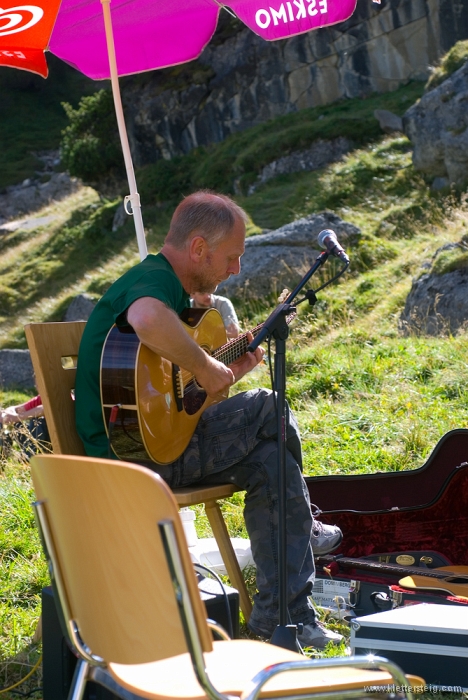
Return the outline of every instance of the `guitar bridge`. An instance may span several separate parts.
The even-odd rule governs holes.
[[[183,409],[183,405],[184,389],[181,368],[177,365],[172,363],[172,372],[173,392],[178,412],[181,412]]]

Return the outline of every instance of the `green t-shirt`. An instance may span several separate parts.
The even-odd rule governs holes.
[[[80,345],[78,360],[75,391],[76,427],[88,455],[99,457],[108,457],[107,437],[103,419],[100,392],[100,368],[102,348],[109,331],[114,324],[121,326],[127,325],[126,312],[131,304],[141,297],[152,297],[161,301],[179,315],[188,305],[189,297],[183,288],[171,265],[160,252],[158,255],[148,255],[146,259],[129,270],[111,286],[95,307],[86,325]]]

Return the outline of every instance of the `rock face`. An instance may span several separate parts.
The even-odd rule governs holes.
[[[168,71],[158,71],[123,84],[123,94],[131,144],[136,164],[141,165],[188,152],[194,147],[222,141],[230,134],[264,122],[269,119],[304,108],[327,104],[342,98],[365,96],[373,92],[391,91],[409,80],[425,80],[428,76],[428,68],[457,41],[468,37],[468,4],[459,0],[383,0],[381,5],[365,0],[358,0],[356,11],[348,21],[278,42],[265,42],[245,27],[223,40],[222,26],[198,61],[189,64],[184,84],[177,71],[168,72],[173,84],[167,89]]]
[[[13,349],[0,350],[0,387],[4,389],[10,389],[14,388],[23,389],[31,389],[34,385],[34,374],[31,360],[29,350]]]
[[[352,143],[347,139],[343,137],[338,138],[330,141],[319,139],[307,150],[296,152],[272,162],[263,168],[256,182],[251,185],[248,190],[248,195],[253,194],[260,184],[264,183],[280,174],[287,174],[305,171],[313,171],[324,167],[328,164],[339,160],[352,149]]]
[[[78,190],[80,183],[76,178],[71,178],[66,172],[53,174],[47,182],[43,182],[26,180],[20,185],[8,187],[5,193],[0,195],[0,227],[5,222],[27,213],[33,212],[38,210],[55,200],[59,200]],[[48,221],[40,221],[36,220],[33,225],[47,225]],[[15,230],[12,226],[6,226],[4,231]],[[24,221],[19,221],[17,228],[24,224]]]
[[[293,289],[310,268],[321,251],[317,243],[317,236],[323,229],[332,228],[344,247],[356,244],[361,234],[360,229],[342,219],[335,214],[327,211],[316,215],[310,215],[286,225],[275,231],[247,238],[240,274],[230,278],[219,286],[219,293],[228,297],[247,300],[273,295],[277,296],[286,287]]]
[[[438,335],[454,334],[468,326],[468,268],[463,268],[442,275],[428,274],[423,275],[413,283],[411,291],[407,298],[404,310],[400,318],[400,328],[404,334],[417,333],[415,334]]]
[[[416,169],[433,178],[447,178],[448,183],[463,185],[468,179],[468,62],[440,85],[427,93],[407,111],[403,118],[404,130],[413,145],[413,162]]]
[[[94,300],[86,294],[79,294],[71,302],[62,320],[66,322],[83,321],[87,321],[95,306]]]

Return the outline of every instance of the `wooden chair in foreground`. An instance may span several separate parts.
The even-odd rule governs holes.
[[[34,323],[24,326],[36,379],[38,390],[41,396],[54,454],[85,455],[84,449],[75,427],[75,413],[73,395],[79,345],[86,322],[51,322],[49,323]],[[179,507],[203,504],[232,585],[239,593],[240,606],[246,620],[250,617],[252,606],[245,584],[219,505],[218,500],[232,496],[238,489],[232,484],[204,487],[187,487],[174,490],[174,495]]]
[[[392,663],[377,657],[348,657],[314,660],[273,645],[247,639],[230,640],[217,623],[209,623],[206,619],[176,502],[171,491],[160,476],[135,464],[87,457],[42,454],[31,458],[32,476],[37,498],[35,505],[38,525],[66,632],[79,658],[69,699],[81,700],[87,679],[99,683],[126,700],[141,698],[158,700],[219,700],[269,698],[334,697],[405,696],[410,682],[424,684],[421,679],[409,679]],[[210,629],[224,640],[213,642]]]

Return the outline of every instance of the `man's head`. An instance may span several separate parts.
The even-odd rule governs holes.
[[[240,270],[240,258],[244,251],[246,213],[232,200],[227,196],[201,190],[185,198],[174,212],[163,252],[169,247],[175,254],[171,257],[186,261],[184,269],[179,265],[178,274],[182,273],[184,285],[189,293],[199,292],[206,293],[214,292],[218,285],[232,274],[238,274]]]
[[[243,209],[227,196],[208,191],[199,191],[188,196],[178,205],[172,217],[170,227],[165,242],[177,249],[184,249],[195,233],[202,235],[211,249],[215,248],[230,232],[237,221],[247,222],[247,216]]]

